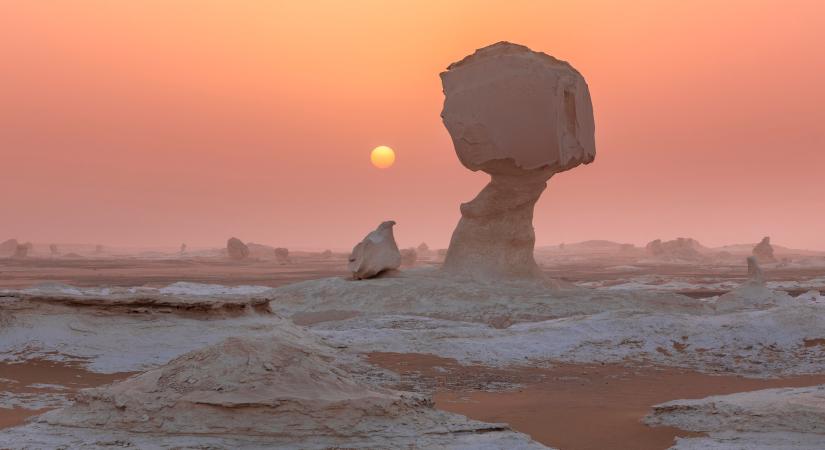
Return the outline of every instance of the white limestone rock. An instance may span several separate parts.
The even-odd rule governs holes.
[[[371,232],[359,243],[353,249],[349,259],[348,269],[355,279],[365,279],[374,277],[388,270],[397,269],[401,264],[401,255],[394,238],[393,231],[394,221],[384,221],[375,230]]]
[[[700,399],[677,400],[655,405],[650,415],[645,418],[646,423],[656,426],[672,426],[695,432],[723,432],[727,431],[748,432],[778,432],[815,433],[821,435],[821,442],[825,442],[825,384],[811,387],[795,388],[779,388],[708,397]]]
[[[453,234],[444,265],[445,270],[483,277],[536,277],[539,271],[533,255],[535,236],[532,224],[533,208],[552,175],[593,161],[595,157],[594,122],[589,90],[583,76],[569,64],[546,54],[532,51],[527,47],[506,42],[501,42],[481,49],[460,61],[452,64],[441,75],[445,98],[442,117],[461,163],[472,171],[481,170],[491,175],[491,181],[474,200],[461,205],[462,217]]]
[[[197,443],[200,435],[260,439],[266,448],[335,448],[346,447],[369,448],[405,448],[414,444],[440,448],[461,442],[466,435],[491,433],[520,448],[542,448],[524,436],[510,431],[507,425],[478,422],[459,415],[436,410],[428,396],[373,386],[355,378],[336,361],[336,351],[297,327],[287,326],[268,337],[227,339],[217,344],[185,354],[165,365],[109,386],[81,391],[73,405],[63,409],[49,412],[36,419],[48,432],[57,430],[86,429],[125,432],[125,442],[150,432],[161,440],[167,436],[190,436],[191,443]]]

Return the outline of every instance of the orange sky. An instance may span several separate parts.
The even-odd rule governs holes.
[[[596,116],[597,161],[554,177],[537,207],[535,223],[539,245],[599,238],[641,244],[658,237],[691,236],[708,245],[756,241],[765,234],[781,245],[825,249],[825,3],[818,1],[428,1],[321,1],[303,2],[145,0],[137,2],[4,0],[0,10],[0,236],[33,241],[147,245],[220,246],[230,235],[249,241],[303,248],[349,248],[382,220],[394,218],[399,245],[447,246],[461,202],[472,199],[488,178],[461,167],[439,116],[443,99],[438,72],[476,48],[505,39],[570,61],[589,82]],[[396,166],[383,172],[369,165],[369,150],[384,143],[398,151]]]

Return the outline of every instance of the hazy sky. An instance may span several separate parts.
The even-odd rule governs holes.
[[[472,199],[489,177],[461,167],[439,116],[443,99],[438,72],[475,49],[505,39],[570,61],[588,80],[596,114],[597,161],[554,177],[536,209],[535,226],[539,245],[599,238],[641,244],[656,238],[693,237],[708,245],[756,241],[766,234],[781,245],[825,249],[825,3],[818,1],[430,1],[68,1],[0,1],[0,236],[33,241],[151,245],[221,246],[228,237],[296,248],[348,248],[381,221],[394,218],[398,243],[407,247],[423,241],[444,248],[459,217],[459,203]],[[371,167],[368,152],[382,143],[397,150],[396,166],[385,171]]]

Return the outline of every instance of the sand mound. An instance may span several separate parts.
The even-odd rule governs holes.
[[[533,445],[523,436],[509,431],[506,425],[477,422],[458,415],[435,410],[430,399],[426,396],[364,385],[335,364],[334,349],[325,346],[295,327],[288,328],[266,338],[229,338],[217,344],[183,355],[164,366],[106,387],[83,390],[73,406],[43,414],[36,421],[50,426],[73,427],[159,434],[265,437],[271,445],[292,444],[308,448],[352,446],[363,447],[396,448],[413,444],[426,447],[443,445],[462,440],[465,434],[496,434],[509,441],[515,438],[520,444],[515,447],[529,448]]]

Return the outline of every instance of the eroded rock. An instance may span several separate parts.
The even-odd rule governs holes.
[[[770,237],[765,237],[753,248],[752,252],[753,256],[761,263],[767,263],[776,262],[777,260],[774,254],[774,250],[770,243]]]
[[[349,259],[348,269],[352,272],[354,279],[364,279],[373,277],[388,270],[397,269],[401,264],[401,255],[394,238],[393,231],[394,221],[384,221],[375,230],[371,232],[358,244],[354,247]]]
[[[242,260],[248,258],[250,254],[250,251],[246,244],[244,244],[239,238],[231,237],[227,242],[227,253],[230,259],[237,260]]]
[[[502,42],[478,50],[473,54],[451,65],[441,75],[445,98],[442,119],[451,136],[458,158],[464,166],[473,171],[481,170],[491,175],[491,182],[471,201],[461,205],[462,217],[453,234],[444,265],[445,270],[485,277],[533,277],[539,273],[533,254],[535,238],[532,222],[534,206],[552,175],[595,160],[595,148],[593,112],[588,88],[583,76],[568,63],[520,45]]]
[[[668,241],[664,241],[657,239],[648,243],[645,248],[646,253],[650,256],[657,259],[668,261],[698,261],[704,259],[703,251],[704,247],[698,242],[691,238],[680,238]]]

